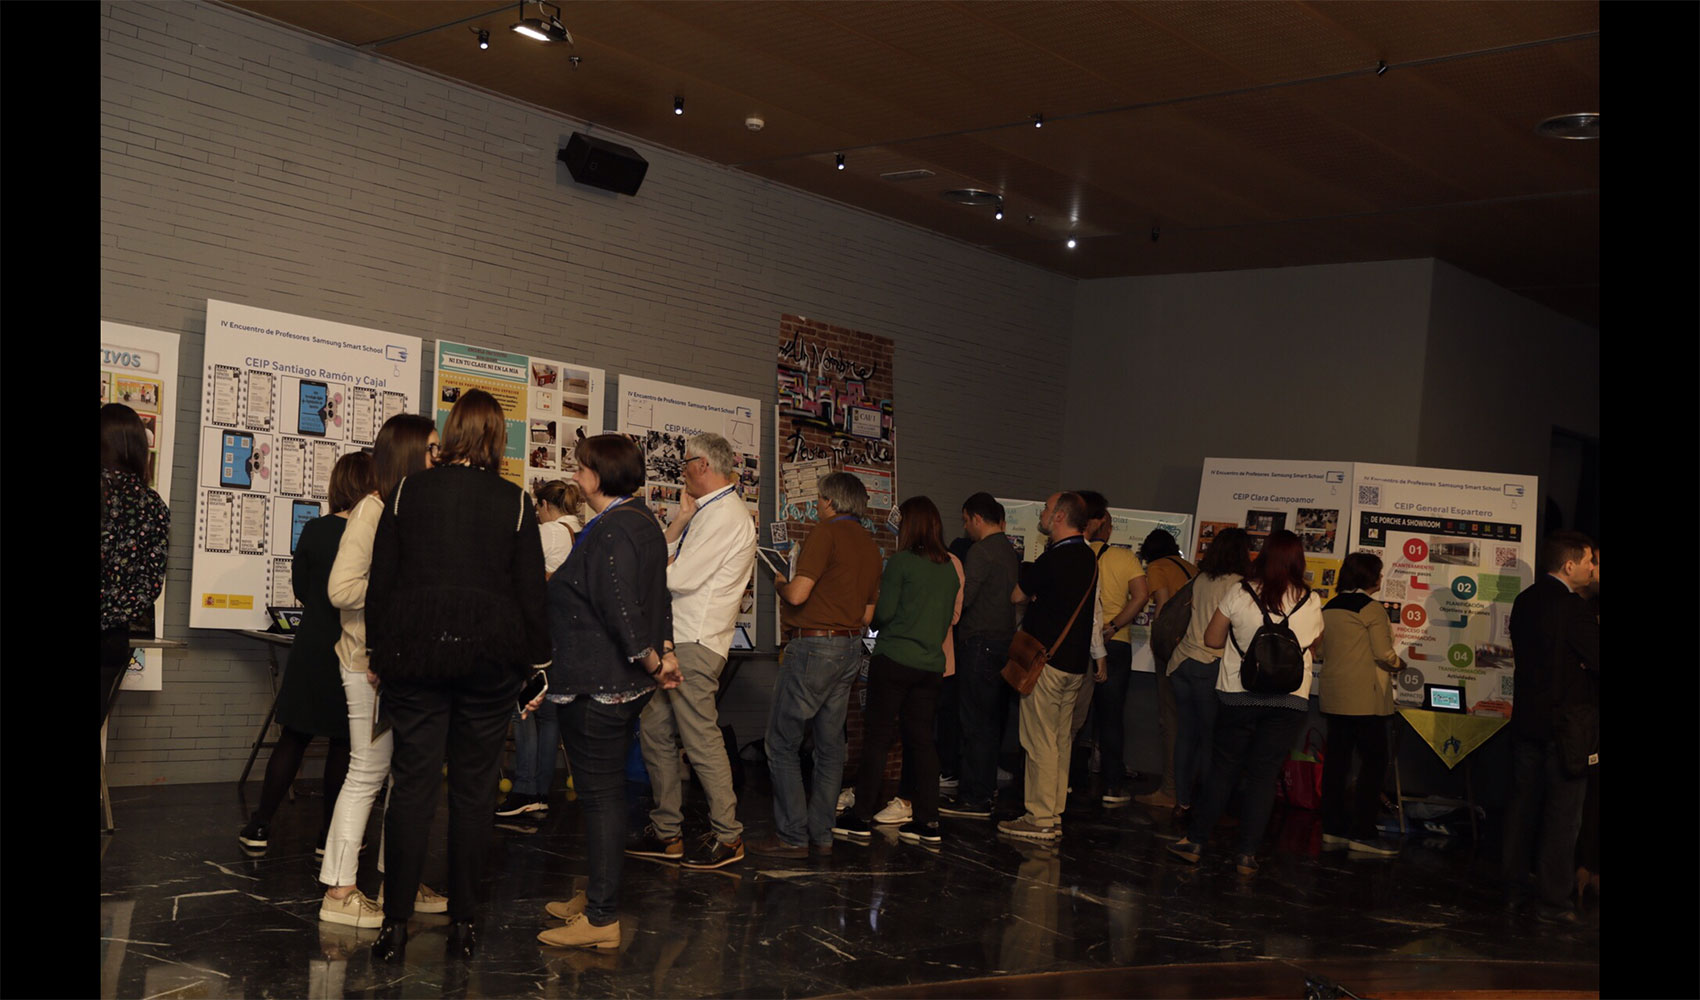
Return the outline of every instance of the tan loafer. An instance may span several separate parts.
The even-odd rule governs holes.
[[[551,928],[538,934],[537,939],[545,945],[556,947],[593,948],[604,950],[617,950],[621,941],[620,924],[618,920],[601,928],[593,925],[581,914],[571,916],[562,927]]]

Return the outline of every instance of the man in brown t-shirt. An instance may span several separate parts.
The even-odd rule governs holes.
[[[833,823],[846,753],[844,726],[850,689],[859,669],[863,653],[862,636],[877,601],[882,564],[880,550],[860,522],[866,508],[866,489],[857,477],[840,471],[819,479],[819,523],[803,541],[793,579],[776,574],[774,583],[781,600],[785,645],[773,696],[765,744],[773,785],[776,836],[750,846],[752,853],[791,857],[831,853]],[[806,730],[814,734],[813,798],[805,795],[798,753]]]

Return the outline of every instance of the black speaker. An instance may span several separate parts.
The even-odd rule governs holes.
[[[579,183],[628,195],[636,194],[647,172],[648,163],[637,153],[628,147],[574,132],[567,145],[558,152],[558,159],[566,165],[574,180]]]

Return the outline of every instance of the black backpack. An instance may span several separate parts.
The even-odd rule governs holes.
[[[1272,619],[1269,612],[1258,605],[1263,617],[1263,624],[1259,626],[1243,649],[1234,641],[1230,627],[1230,640],[1242,658],[1240,672],[1242,688],[1250,694],[1289,694],[1298,690],[1304,679],[1304,651],[1288,624],[1291,614],[1297,611],[1312,594],[1307,587],[1303,597],[1278,622]],[[1243,580],[1241,585],[1256,603],[1257,593]]]
[[[1167,665],[1187,632],[1191,621],[1193,583],[1196,578],[1195,573],[1172,595],[1155,617],[1150,626],[1150,641],[1158,674],[1166,672]],[[1185,563],[1181,562],[1182,568],[1185,572]]]

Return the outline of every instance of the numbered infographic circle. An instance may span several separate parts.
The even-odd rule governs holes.
[[[1465,576],[1459,576],[1451,582],[1451,591],[1454,597],[1460,600],[1473,600],[1477,594],[1477,582],[1473,577]]]
[[[1406,604],[1401,611],[1401,623],[1405,626],[1411,628],[1420,628],[1427,622],[1427,614],[1422,606],[1415,604]]]
[[[1463,643],[1459,643],[1451,646],[1448,650],[1448,660],[1453,667],[1462,669],[1470,667],[1473,663],[1474,655],[1469,645]]]
[[[1406,559],[1412,562],[1420,562],[1427,558],[1428,546],[1421,538],[1410,538],[1404,543],[1402,551]]]

